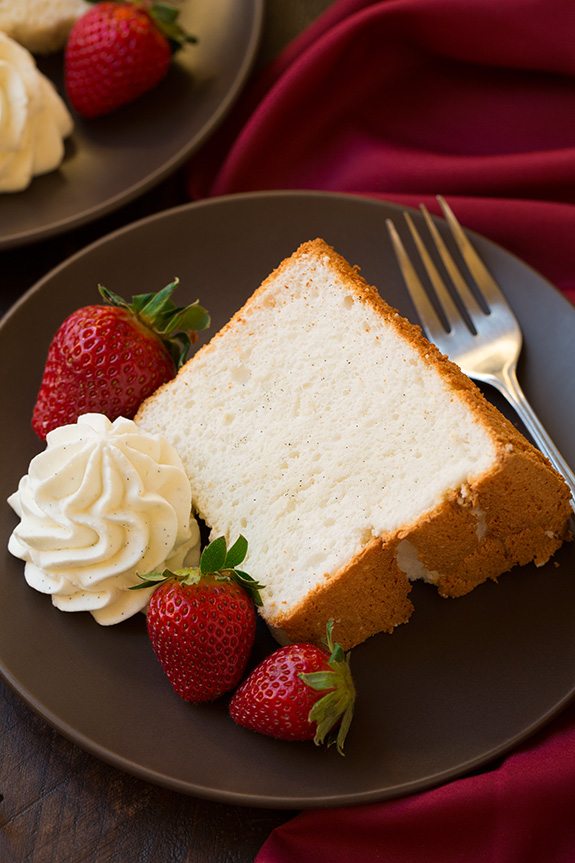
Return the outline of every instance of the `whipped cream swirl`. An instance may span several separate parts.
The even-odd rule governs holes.
[[[16,192],[26,188],[34,176],[52,171],[60,165],[64,156],[63,139],[71,133],[73,126],[71,115],[50,81],[40,73],[31,54],[7,35],[0,33],[0,192]]]
[[[17,490],[8,501],[21,520],[9,539],[9,552],[26,562],[25,579],[30,586],[43,593],[51,594],[53,605],[64,611],[89,610],[99,623],[106,625],[120,622],[145,607],[151,594],[149,590],[131,591],[128,587],[140,583],[137,575],[163,567],[178,568],[198,561],[200,540],[199,528],[191,513],[191,492],[190,483],[176,450],[161,436],[144,432],[131,420],[119,418],[112,423],[102,414],[85,414],[74,424],[60,427],[47,434],[45,450],[33,459]]]

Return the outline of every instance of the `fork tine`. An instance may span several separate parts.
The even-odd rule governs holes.
[[[453,329],[461,320],[461,315],[457,308],[445,283],[438,271],[422,240],[420,235],[413,222],[412,218],[408,212],[404,212],[404,216],[423,264],[436,293],[438,299],[451,329]]]
[[[421,205],[420,209],[425,219],[428,228],[438,252],[454,286],[458,292],[461,299],[473,323],[474,317],[481,316],[485,314],[472,294],[452,256],[446,246],[442,238],[425,205]]]
[[[503,294],[472,245],[450,207],[442,196],[438,195],[437,199],[456,243],[471,274],[480,290],[488,306],[500,301],[504,301]]]
[[[400,269],[424,331],[430,340],[434,341],[434,333],[446,331],[429,299],[428,295],[415,271],[408,255],[392,220],[387,218],[386,222]]]

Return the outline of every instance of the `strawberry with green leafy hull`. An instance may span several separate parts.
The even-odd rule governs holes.
[[[355,689],[349,665],[349,658],[339,644],[334,644],[332,637],[333,621],[327,624],[327,650],[309,643],[291,644],[278,649],[257,666],[233,695],[229,708],[232,719],[239,725],[253,731],[282,740],[314,740],[315,745],[336,743],[338,751],[342,754],[345,739],[353,716]]]
[[[179,281],[175,279],[160,292],[134,296],[130,304],[104,287],[98,287],[106,304],[86,306],[75,311],[62,324],[51,341],[32,420],[33,428],[42,440],[53,428],[74,422],[84,413],[103,413],[112,421],[120,416],[132,418],[143,400],[153,393],[159,386],[174,377],[179,366],[183,363],[196,332],[209,326],[210,320],[208,313],[197,301],[186,307],[176,307],[170,298]]]
[[[255,604],[261,604],[259,585],[246,573],[238,569],[247,552],[248,542],[241,535],[228,551],[224,537],[217,538],[203,550],[199,566],[173,572],[169,570],[141,575],[142,583],[130,589],[155,588],[151,596],[147,616],[147,627],[152,647],[165,673],[177,694],[187,702],[198,703],[214,700],[236,687],[243,674],[255,639],[256,621]]]
[[[187,34],[178,23],[179,10],[170,4],[151,0],[112,0],[108,2],[89,1],[97,4],[78,19],[70,33],[65,53],[65,85],[70,103],[81,116],[91,118],[106,114],[136,99],[159,83],[167,74],[174,51],[188,42],[196,42],[195,38]]]

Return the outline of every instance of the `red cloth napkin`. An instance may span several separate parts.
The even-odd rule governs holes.
[[[255,863],[574,863],[575,853],[575,709],[571,709],[545,735],[509,757],[497,769],[450,783],[432,791],[395,801],[353,808],[313,811],[298,816],[274,831],[259,853]]]
[[[190,165],[189,188],[194,197],[276,188],[311,188],[378,196],[404,204],[433,203],[435,193],[448,197],[461,221],[522,257],[575,301],[575,2],[566,0],[339,0],[251,84],[227,122]],[[575,709],[569,710],[538,737],[490,770],[406,799],[362,807],[304,813],[276,830],[261,850],[256,863],[425,863],[575,863]]]
[[[405,204],[430,203],[438,192],[448,197],[462,223],[518,254],[575,301],[575,2],[566,0],[339,0],[254,81],[227,122],[192,163],[189,188],[193,197],[275,188],[312,188],[379,196]]]

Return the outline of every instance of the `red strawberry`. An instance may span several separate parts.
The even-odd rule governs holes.
[[[117,0],[114,2],[101,2],[78,19],[71,31],[66,48],[65,63],[65,82],[69,100],[78,113],[89,118],[106,114],[134,100],[158,84],[166,76],[171,60],[173,47],[195,40],[184,32],[177,22],[178,10],[163,3],[153,3],[149,0],[141,0],[137,3]]]
[[[284,740],[313,740],[317,744],[336,742],[338,751],[343,755],[343,745],[352,719],[355,696],[355,690],[349,665],[349,658],[340,646],[332,641],[333,621],[327,625],[327,651],[313,644],[304,643],[288,645],[278,649],[257,666],[232,697],[229,708],[232,719],[239,725],[262,734]]]
[[[130,304],[100,285],[100,294],[108,304],[83,307],[70,315],[61,325],[50,344],[41,384],[33,414],[32,426],[42,440],[53,428],[76,421],[81,414],[90,412],[103,413],[112,421],[119,416],[132,418],[142,401],[163,383],[171,379],[185,359],[190,345],[190,333],[209,326],[209,314],[196,302],[185,308],[177,308],[169,299],[179,281],[175,280],[158,293],[136,295]]]
[[[238,570],[236,566],[244,560],[248,542],[241,536],[228,551],[223,536],[208,545],[202,554],[199,568],[191,568],[173,573],[169,571],[141,576],[143,583],[132,590],[158,585],[151,596],[147,618],[148,632],[154,652],[176,693],[189,702],[196,703],[214,700],[237,685],[245,669],[255,638],[256,618],[254,602],[260,603],[258,585],[245,573]]]

